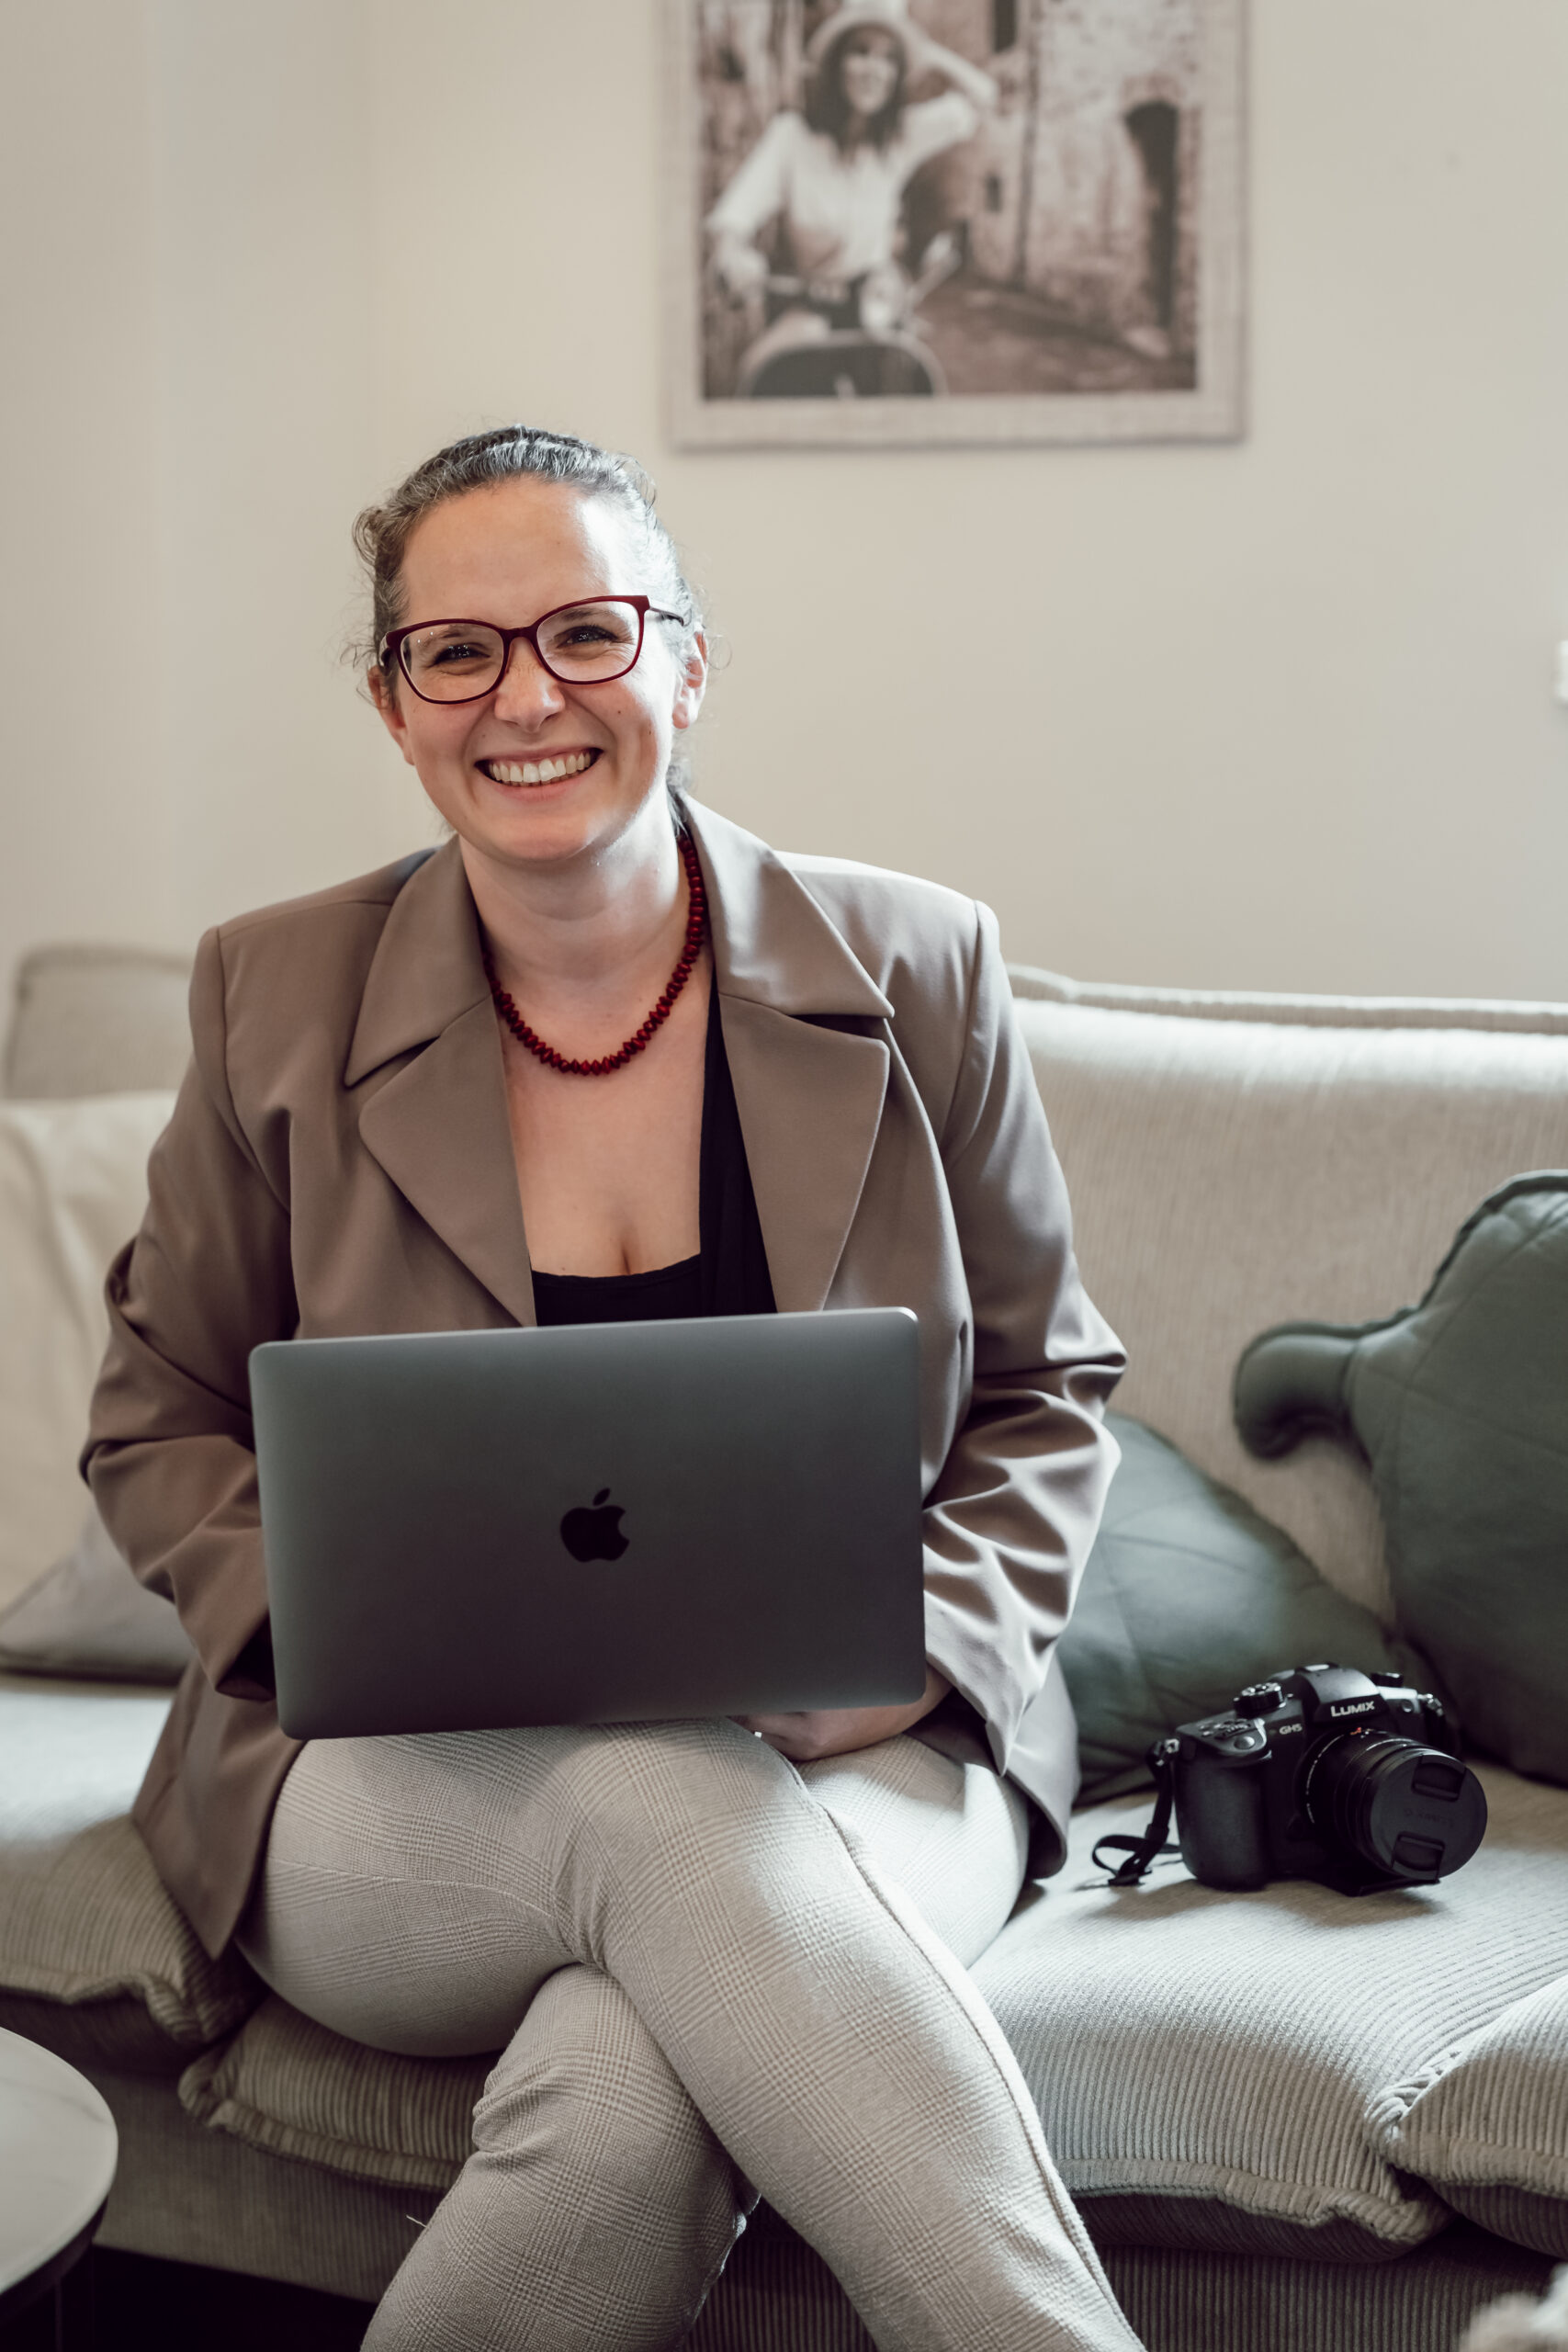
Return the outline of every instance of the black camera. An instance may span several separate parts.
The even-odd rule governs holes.
[[[1482,1784],[1454,1754],[1455,1742],[1439,1701],[1403,1685],[1398,1677],[1322,1664],[1286,1670],[1240,1691],[1231,1710],[1186,1725],[1156,1747],[1154,1761],[1172,1777],[1180,1852],[1194,1878],[1213,1888],[1256,1890],[1276,1878],[1314,1879],[1351,1895],[1433,1883],[1470,1860],[1482,1841],[1488,1815]]]

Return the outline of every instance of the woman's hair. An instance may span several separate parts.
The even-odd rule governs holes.
[[[415,526],[433,509],[468,492],[525,477],[557,483],[613,503],[627,519],[647,565],[647,591],[679,613],[691,631],[703,622],[699,600],[684,576],[672,539],[654,510],[655,486],[634,460],[573,436],[518,424],[467,436],[444,447],[417,467],[380,503],[361,511],[352,534],[372,594],[369,633],[352,651],[367,670],[379,664],[381,640],[402,620],[401,573],[408,541]]]
[[[903,116],[908,57],[904,43],[893,33],[897,53],[897,76],[888,100],[876,115],[861,122],[849,105],[843,90],[842,65],[846,45],[868,29],[863,24],[846,28],[823,52],[805,91],[804,112],[808,128],[830,137],[840,149],[846,148],[851,124],[860,121],[860,134],[880,151],[885,150],[897,135]]]

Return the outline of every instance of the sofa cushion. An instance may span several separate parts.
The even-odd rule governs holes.
[[[140,1998],[124,1996],[71,2003],[0,1989],[0,2027],[48,2050],[96,2080],[101,2075],[165,2078],[170,2089],[190,2062],[191,2050],[166,2035]]]
[[[1223,1708],[1247,1684],[1304,1658],[1327,1658],[1371,1672],[1392,1670],[1427,1678],[1421,1661],[1391,1640],[1370,1611],[1327,1585],[1289,1536],[1143,1424],[1114,1412],[1107,1418],[1122,1453],[1069,1623],[1056,1648],[1077,1720],[1082,1797],[1090,1802],[1147,1782],[1146,1752],[1151,1743],[1178,1724]]]
[[[1568,1796],[1487,1770],[1492,1830],[1476,1860],[1438,1888],[1354,1900],[1299,1883],[1234,1896],[1198,1887],[1176,1870],[1143,1890],[1115,1894],[1086,1869],[1095,1838],[1142,1818],[1125,1801],[1077,1815],[1066,1871],[1031,1896],[974,1972],[1021,2062],[1061,2168],[1099,2240],[1365,2263],[1397,2256],[1446,2225],[1450,2208],[1383,2150],[1392,2085],[1410,2081],[1444,2048],[1555,1976],[1568,1924]],[[182,2077],[181,2097],[190,2114],[259,2147],[385,2184],[438,2189],[452,2180],[469,2150],[469,2122],[490,2061],[420,2061],[373,2052],[325,2030],[274,1997],[266,2000],[228,2045],[200,2057]]]
[[[90,1510],[73,1549],[40,1580],[0,1613],[0,1668],[19,1672],[153,1684],[176,1682],[194,1652],[171,1602],[140,1583],[118,1551],[96,1510]]]
[[[1235,1395],[1238,1430],[1258,1454],[1285,1454],[1310,1430],[1325,1430],[1357,1445],[1370,1460],[1386,1532],[1389,1572],[1398,1620],[1431,1657],[1456,1699],[1467,1732],[1490,1753],[1521,1771],[1568,1784],[1568,1713],[1562,1704],[1562,1663],[1568,1655],[1568,1171],[1517,1176],[1472,1210],[1416,1304],[1355,1328],[1294,1321],[1253,1340],[1237,1364]]]
[[[257,1980],[236,1953],[213,1962],[158,1879],[145,1848],[126,1815],[166,1714],[168,1694],[109,1686],[29,1684],[0,1676],[0,1993],[69,2006],[133,2001],[159,2032],[188,2053],[232,2031],[259,1998]],[[131,2064],[150,2064],[150,2046],[135,2020],[98,2018],[86,2035],[89,2060],[104,2032],[130,2035]]]
[[[31,950],[17,969],[12,1016],[5,1051],[4,1091],[8,1096],[47,1099],[175,1089],[189,1058],[188,996],[190,959],[185,955],[129,944],[51,944]]]
[[[1099,2238],[1358,2262],[1393,2257],[1445,2226],[1448,2205],[1388,2157],[1379,2129],[1390,2086],[1410,2082],[1442,2052],[1560,1975],[1568,1925],[1568,1795],[1488,1767],[1489,1836],[1472,1862],[1435,1887],[1351,1899],[1303,1882],[1238,1894],[1201,1887],[1174,1864],[1138,1889],[1113,1892],[1089,1864],[1092,1844],[1110,1828],[1140,1827],[1144,1808],[1122,1801],[1077,1815],[1064,1873],[1031,1894],[973,1973],[1020,2059],[1062,2173]]]
[[[361,2179],[399,2187],[446,2189],[471,2152],[471,2118],[493,2061],[491,2057],[452,2060],[416,2059],[379,2052],[338,2036],[273,1996],[265,1999],[227,2047],[207,2052],[187,2068],[180,2081],[180,2099],[191,2117],[271,2153],[311,2162]]]
[[[1461,1221],[1478,1200],[1522,1169],[1568,1166],[1568,1040],[1560,1015],[1494,1008],[1204,1002],[1170,1012],[1157,991],[1091,1006],[1080,1001],[1020,1001],[1017,1011],[1074,1203],[1076,1249],[1089,1291],[1128,1346],[1130,1362],[1117,1406],[1159,1430],[1290,1533],[1329,1582],[1392,1622],[1376,1501],[1366,1467],[1343,1448],[1314,1440],[1285,1462],[1260,1462],[1246,1452],[1230,1421],[1230,1373],[1243,1346],[1262,1329],[1302,1315],[1355,1324],[1419,1294]],[[1015,988],[1062,986],[1015,976]]]
[[[1568,2259],[1568,1975],[1562,1975],[1447,2050],[1410,2081],[1391,2088],[1377,2110],[1373,2124],[1389,2162],[1433,2185],[1447,2202],[1495,2233],[1545,2254]]]
[[[0,1608],[34,1583],[66,1552],[78,1534],[86,1498],[76,1470],[92,1389],[108,1335],[101,1288],[110,1259],[137,1228],[145,1204],[147,1156],[172,1109],[172,1094],[125,1094],[67,1102],[0,1102]]]

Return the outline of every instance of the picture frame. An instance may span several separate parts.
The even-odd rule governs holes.
[[[664,0],[665,101],[662,228],[669,424],[679,448],[1228,441],[1244,435],[1245,0]]]

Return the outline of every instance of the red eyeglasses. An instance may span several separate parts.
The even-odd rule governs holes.
[[[610,683],[630,673],[641,654],[647,616],[686,624],[683,615],[657,606],[644,594],[589,600],[554,608],[528,627],[508,629],[469,619],[444,619],[412,625],[387,632],[378,654],[383,667],[396,661],[415,694],[430,703],[453,704],[481,698],[500,684],[515,641],[525,640],[543,667],[559,681],[572,684]]]

